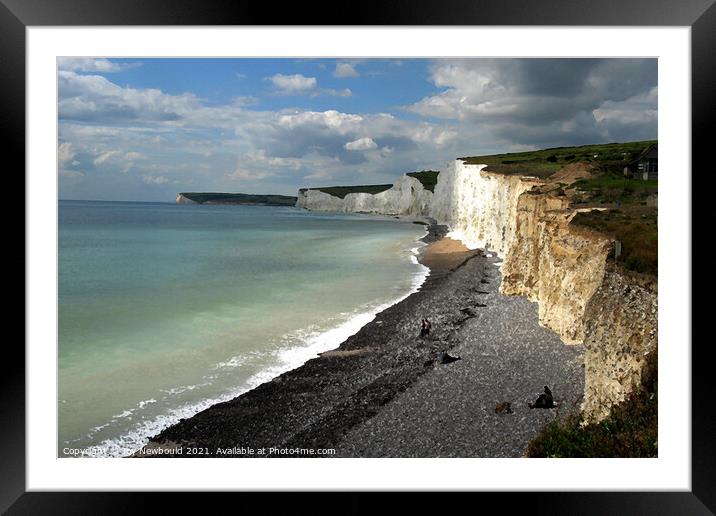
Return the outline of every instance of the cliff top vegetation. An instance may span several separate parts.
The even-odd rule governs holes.
[[[437,180],[439,171],[427,170],[423,170],[425,171],[407,173],[407,175],[415,178],[419,180],[422,184],[425,189],[429,191],[434,192],[435,185],[437,184]]]
[[[375,194],[380,193],[389,189],[394,185],[390,184],[381,184],[379,185],[362,185],[342,186],[322,187],[302,189],[300,191],[311,190],[317,190],[342,199],[347,195],[353,193],[364,193]]]
[[[623,167],[635,159],[650,145],[657,142],[654,140],[643,141],[567,147],[559,147],[523,152],[467,157],[460,158],[467,164],[486,164],[489,171],[508,174],[530,175],[545,178],[569,164],[579,162],[585,162],[594,166],[598,171],[622,174]]]
[[[589,227],[607,235],[621,243],[621,254],[617,255],[613,250],[609,258],[619,263],[629,270],[658,276],[658,208],[651,201],[656,199],[658,184],[655,180],[638,180],[624,177],[609,170],[591,178],[578,180],[569,186],[575,193],[572,205],[576,207],[607,207],[606,211],[595,210],[579,213],[573,219],[571,223]]]
[[[183,192],[179,195],[185,196],[184,197],[200,204],[208,203],[217,204],[257,204],[287,206],[294,206],[298,198],[292,196],[276,195],[265,195],[237,193],[203,192]]]
[[[572,220],[572,224],[580,225],[592,228],[621,242],[621,254],[616,257],[615,250],[611,251],[609,258],[624,266],[628,270],[658,276],[658,239],[657,208],[638,205],[626,205],[621,208],[616,208],[606,211],[593,210],[589,212],[578,213]]]
[[[379,185],[361,185],[343,186],[321,187],[302,189],[302,191],[309,190],[315,190],[323,192],[336,197],[343,198],[347,195],[353,193],[364,193],[375,194],[380,193],[389,189],[394,185],[390,184],[381,184]],[[405,174],[419,180],[425,189],[433,192],[436,184],[439,171],[425,170],[424,171],[412,172]]]
[[[536,176],[545,179],[551,179],[551,184],[544,187],[561,195],[568,195],[574,208],[608,208],[607,211],[594,210],[577,214],[571,223],[594,229],[620,242],[622,252],[617,257],[614,250],[609,258],[623,265],[626,269],[657,276],[658,272],[658,235],[656,197],[659,183],[655,180],[639,180],[623,176],[623,169],[655,141],[645,141],[553,148],[526,152],[462,158],[467,164],[488,164],[486,170],[498,173]],[[569,184],[561,182],[559,171],[566,171],[570,169],[586,171],[585,176]],[[536,189],[536,194],[545,189]]]

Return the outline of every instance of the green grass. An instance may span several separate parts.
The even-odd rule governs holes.
[[[363,185],[341,186],[322,187],[308,188],[311,190],[317,190],[342,199],[348,194],[357,193],[364,193],[375,194],[380,193],[389,189],[394,185],[391,184],[382,184],[378,185]],[[424,188],[432,192],[437,182],[438,171],[425,170],[425,171],[407,173],[407,175],[418,179],[422,184]]]
[[[297,198],[292,196],[233,193],[205,192],[183,192],[181,195],[200,204],[203,204],[208,202],[212,203],[231,204],[259,204],[285,206],[295,206]]]
[[[556,419],[545,427],[540,434],[529,443],[526,454],[529,457],[548,457],[552,458],[573,457],[658,457],[658,406],[657,353],[648,356],[643,376],[642,385],[636,390],[622,403],[612,408],[610,415],[603,421],[582,426],[583,418],[582,414],[575,414],[563,419]]]
[[[622,204],[638,204],[646,201],[646,198],[650,195],[658,192],[658,182],[655,180],[639,180],[609,173],[605,173],[601,175],[590,179],[581,179],[572,184],[572,187],[588,193],[590,202],[603,203],[614,203],[620,200]]]
[[[437,184],[437,180],[439,171],[425,170],[424,171],[407,173],[407,175],[415,178],[419,180],[425,189],[434,192],[435,185]]]
[[[579,146],[575,147],[561,147],[516,153],[510,153],[459,158],[469,164],[488,164],[487,170],[507,174],[518,174],[531,175],[543,178],[547,177],[566,165],[577,162],[589,162],[603,172],[621,173],[623,167],[638,156],[644,150],[656,140]]]
[[[317,190],[342,199],[347,195],[353,193],[363,193],[376,194],[387,190],[391,188],[393,184],[384,184],[380,185],[366,185],[344,186],[309,188],[312,190]]]
[[[622,251],[620,256],[616,258],[616,262],[621,264],[624,268],[641,273],[658,276],[658,237],[657,208],[638,205],[625,205],[621,208],[604,211],[593,210],[589,212],[578,213],[572,220],[572,224],[585,226],[596,230],[622,242]],[[608,259],[615,260],[613,250]]]

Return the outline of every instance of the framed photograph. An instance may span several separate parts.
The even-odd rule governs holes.
[[[3,507],[9,513],[127,512],[147,503],[135,492],[422,491],[520,492],[517,502],[530,507],[537,493],[557,512],[603,512],[627,503],[639,512],[711,514],[716,504],[712,491],[714,454],[705,351],[691,344],[692,168],[703,164],[713,107],[715,9],[711,1],[594,3],[554,1],[545,4],[425,2],[409,12],[394,3],[346,22],[331,11],[323,26],[294,6],[278,14],[222,3],[174,2],[171,14],[158,3],[3,1],[0,10],[3,81],[2,108],[9,150],[25,165],[26,337],[3,381]]]

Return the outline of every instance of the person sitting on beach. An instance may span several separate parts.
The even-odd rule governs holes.
[[[438,362],[442,364],[448,364],[458,360],[461,360],[461,357],[454,357],[450,355],[445,351],[443,350],[438,353]]]
[[[548,386],[544,386],[544,394],[540,394],[535,403],[528,403],[529,409],[536,408],[554,408],[554,402],[552,393]]]

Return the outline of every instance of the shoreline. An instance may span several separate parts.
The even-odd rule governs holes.
[[[437,456],[498,456],[488,451],[475,455],[474,446],[452,446],[425,449],[417,443],[411,444],[403,438],[416,431],[419,437],[431,428],[424,422],[434,414],[443,414],[433,424],[444,433],[446,416],[428,400],[408,409],[409,402],[426,394],[435,397],[431,390],[447,383],[440,375],[468,370],[466,359],[449,365],[439,364],[435,357],[441,350],[462,356],[467,328],[477,319],[487,297],[494,295],[499,284],[491,281],[499,270],[495,266],[496,258],[488,259],[481,250],[469,250],[462,243],[445,237],[448,228],[431,221],[418,254],[418,261],[430,270],[419,289],[376,315],[374,319],[334,349],[321,353],[299,366],[229,401],[214,405],[165,429],[153,437],[133,457],[186,456],[181,450],[199,449],[204,457],[233,457],[286,456],[281,451],[255,455],[235,450],[298,450],[292,456],[311,457],[317,449],[336,449],[338,457],[362,457],[435,456],[432,451],[441,450]],[[573,409],[583,387],[583,370],[572,367],[582,378],[570,382],[576,385],[563,400]],[[420,321],[425,316],[433,322],[433,333],[426,339],[419,339]],[[458,391],[467,391],[468,384],[476,382],[468,375],[452,375]],[[555,411],[546,410],[531,417],[541,427],[554,417]],[[532,311],[536,322],[536,306],[521,298],[511,298],[519,302],[522,310]],[[549,340],[555,349],[555,338],[570,360],[574,354],[553,334]],[[397,423],[387,415],[401,409],[408,410],[399,416],[400,427],[388,430]],[[550,330],[529,326],[543,338]],[[532,429],[520,434],[533,436],[537,432]],[[520,456],[512,448],[506,456]]]
[[[347,338],[373,319],[377,314],[418,290],[429,273],[428,269],[418,263],[417,256],[424,245],[421,240],[428,234],[424,225],[414,225],[415,218],[365,216],[362,223],[369,238],[377,231],[372,226],[377,218],[379,225],[400,226],[397,236],[388,231],[381,241],[385,250],[394,255],[395,273],[385,277],[385,282],[375,283],[374,298],[361,293],[360,300],[349,294],[351,288],[335,289],[343,311],[327,305],[325,312],[333,316],[328,317],[303,309],[309,319],[299,319],[295,326],[264,341],[259,352],[252,351],[247,357],[231,350],[208,363],[193,381],[178,381],[158,388],[114,411],[105,419],[71,441],[58,433],[57,442],[58,457],[74,456],[116,458],[130,456],[145,445],[150,438],[183,419],[188,419],[214,405],[231,400],[286,372],[299,367],[322,352],[334,349]],[[372,254],[363,253],[359,263],[349,257],[340,258],[344,268],[346,260],[370,272]],[[305,211],[292,208],[278,208],[282,211]],[[274,316],[262,309],[269,322]],[[310,301],[311,305],[325,303],[320,300]],[[359,218],[347,213],[346,219]],[[164,368],[160,363],[156,371],[160,372]],[[377,257],[383,251],[376,247]],[[259,341],[253,340],[257,348]],[[303,298],[299,291],[297,298]],[[384,234],[378,229],[378,235]]]

